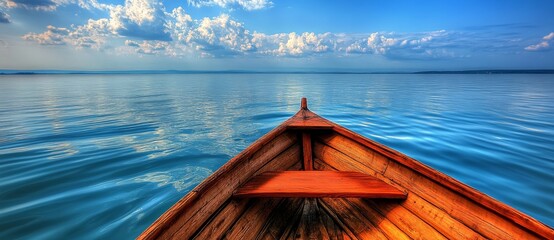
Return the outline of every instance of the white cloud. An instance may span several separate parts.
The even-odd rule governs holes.
[[[307,32],[299,34],[293,32],[288,34],[280,34],[269,37],[273,39],[273,41],[277,41],[278,48],[274,50],[268,49],[267,52],[271,52],[279,56],[304,56],[331,51],[330,37],[328,40],[328,34],[317,35],[312,32]]]
[[[554,32],[552,32],[547,35],[542,38],[545,40],[550,40],[554,39]]]
[[[77,0],[78,5],[83,8],[86,9],[91,10],[93,9],[108,10],[113,7],[112,5],[100,3],[96,0]]]
[[[530,45],[524,48],[525,50],[530,51],[542,51],[550,49],[550,43],[554,38],[554,32],[552,32],[542,38],[544,40],[540,42],[540,43],[532,45]]]
[[[377,32],[371,34],[370,35],[367,40],[367,45],[368,47],[373,53],[378,54],[384,54],[392,47],[398,44],[399,40],[391,37],[387,37],[385,34],[381,34]]]
[[[100,19],[98,20],[89,20],[87,24],[72,29],[53,27],[55,26],[48,26],[46,32],[40,33],[30,33],[23,36],[23,39],[36,42],[42,45],[64,45],[69,44],[74,46],[77,48],[87,48],[100,49],[104,44],[109,33],[107,29],[108,22],[107,19]]]
[[[194,30],[192,30],[185,40],[185,43],[190,43],[198,50],[211,55],[225,55],[250,52],[256,50],[255,46],[252,42],[252,36],[249,31],[244,28],[241,23],[235,21],[230,19],[229,15],[223,14],[214,18],[205,18],[200,21]]]
[[[218,6],[224,8],[234,8],[239,7],[250,11],[254,10],[258,10],[270,7],[274,4],[270,1],[264,0],[188,0],[189,5],[196,7],[211,6]]]
[[[80,5],[109,11],[110,17],[96,20],[89,20],[86,25],[63,28],[49,26],[46,32],[26,34],[23,38],[44,45],[72,45],[79,48],[103,49],[108,39],[121,40],[115,47],[124,46],[117,51],[128,53],[179,55],[186,53],[195,53],[199,56],[265,55],[289,57],[303,57],[331,53],[338,55],[359,54],[375,54],[390,57],[405,57],[409,55],[417,57],[433,55],[440,52],[443,57],[448,50],[434,45],[447,35],[445,31],[409,34],[382,33],[378,32],[367,34],[336,34],[330,33],[318,34],[311,32],[298,33],[294,32],[268,35],[247,30],[242,23],[235,21],[227,13],[216,17],[194,20],[181,6],[167,13],[163,4],[160,0],[125,0],[124,5],[103,5],[94,0],[55,0],[58,1],[79,1]],[[226,7],[237,4],[247,9],[256,9],[269,6],[271,2],[263,0],[254,1],[234,0],[216,0],[214,1],[197,1],[191,4],[213,4]],[[13,1],[27,1],[25,0],[9,0]],[[168,42],[163,44],[159,41]]]
[[[350,40],[344,41],[348,44],[342,49],[348,54],[369,54],[382,55],[389,58],[414,59],[443,58],[449,58],[459,56],[456,52],[458,50],[451,46],[458,40],[453,37],[445,30],[438,31],[414,33],[390,33],[376,32],[369,34],[368,38]]]
[[[544,41],[543,42],[533,45],[532,45],[525,47],[525,50],[530,51],[539,51],[548,49],[550,46],[548,42]]]
[[[110,36],[109,27],[109,19],[103,19],[95,20],[89,19],[87,24],[80,26],[76,27],[69,35],[69,39],[70,43],[78,48],[86,48],[101,49],[104,44],[106,43],[106,39]]]
[[[171,36],[166,30],[166,18],[170,14],[166,14],[162,3],[156,0],[126,0],[124,5],[102,5],[94,1],[87,2],[97,7],[103,8],[110,12],[110,18],[104,18],[96,20],[89,19],[88,23],[80,26],[71,26],[71,28],[60,28],[52,26],[48,26],[47,31],[40,33],[29,33],[23,36],[24,39],[37,42],[42,45],[62,45],[69,44],[79,48],[85,48],[102,49],[105,45],[108,37],[128,37],[149,40],[156,40],[171,41]],[[175,15],[175,19],[179,19],[179,16]]]
[[[346,47],[345,51],[347,52],[345,53],[364,53],[368,52],[368,50],[367,46],[360,41],[355,41]]]
[[[59,28],[49,25],[46,32],[38,34],[34,33],[31,33],[27,34],[22,37],[23,39],[28,40],[35,41],[42,45],[63,45],[67,44],[66,37],[69,35],[70,31],[66,28]]]
[[[186,14],[182,7],[175,8],[171,13],[167,13],[169,19],[167,21],[165,26],[170,34],[173,40],[181,42],[190,42],[191,38],[191,32],[194,23],[190,15]]]
[[[125,0],[125,4],[114,6],[110,8],[110,29],[116,34],[124,36],[135,37],[150,40],[159,40],[170,41],[170,35],[165,30],[166,16],[163,4],[157,0]]]
[[[476,52],[480,53],[497,49],[515,48],[520,49],[524,47],[493,36],[478,36],[465,32],[436,31],[409,33],[379,32],[360,34],[328,33],[319,34],[311,32],[267,34],[249,31],[242,23],[225,14],[210,18],[194,19],[180,6],[167,13],[161,0],[125,0],[124,5],[103,5],[94,0],[63,0],[67,1],[77,1],[82,6],[101,9],[110,13],[109,17],[95,20],[91,19],[84,25],[64,28],[49,26],[44,33],[28,33],[23,38],[44,45],[69,45],[78,48],[90,48],[100,50],[110,49],[120,54],[140,54],[181,56],[188,55],[209,57],[218,56],[272,56],[300,58],[318,55],[348,56],[353,54],[376,55],[393,59],[423,59],[465,57]],[[545,42],[524,48],[530,52],[550,47],[548,41],[554,38],[553,32],[543,38]],[[225,6],[232,3],[244,5],[256,3],[262,5],[270,3],[266,1],[210,1]]]
[[[152,55],[163,54],[167,53],[169,51],[167,51],[170,46],[169,42],[163,41],[146,41],[138,42],[129,40],[125,40],[125,45],[130,47],[134,49],[137,53],[144,54]]]

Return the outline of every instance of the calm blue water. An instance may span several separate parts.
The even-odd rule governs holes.
[[[361,134],[407,154],[554,227],[554,84],[554,75],[328,75],[200,74],[196,75],[68,75],[0,76],[0,239],[133,239],[174,203],[210,174],[251,143],[297,111],[301,96],[308,97],[310,109]]]

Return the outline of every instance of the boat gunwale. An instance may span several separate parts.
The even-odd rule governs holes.
[[[168,229],[171,223],[175,221],[181,212],[189,206],[195,203],[198,198],[217,181],[220,176],[232,170],[244,160],[249,158],[260,149],[276,137],[287,131],[297,131],[303,129],[298,127],[288,128],[289,124],[297,121],[309,115],[311,119],[315,118],[333,126],[330,128],[325,128],[325,131],[330,131],[339,134],[383,155],[389,159],[394,161],[424,176],[442,186],[454,192],[459,194],[481,206],[492,211],[500,216],[532,233],[548,239],[554,239],[554,229],[528,215],[477,190],[459,181],[412,158],[391,148],[372,140],[318,115],[305,108],[301,108],[298,112],[258,139],[222,166],[177,202],[148,227],[137,239],[153,239],[161,235],[164,231]],[[308,130],[317,130],[312,128],[307,127]]]
[[[508,220],[522,227],[531,232],[539,235],[548,239],[554,239],[554,229],[526,214],[486,194],[439,171],[432,168],[421,162],[391,148],[361,135],[333,122],[321,117],[333,126],[333,131],[383,155],[390,159],[426,177],[442,186],[471,200],[477,204],[489,209]]]
[[[219,177],[234,169],[236,167],[245,159],[252,157],[256,152],[275,138],[287,130],[286,126],[288,123],[288,119],[252,143],[248,147],[232,158],[178,201],[164,213],[136,238],[139,239],[154,239],[161,235],[163,231],[167,230],[172,222],[175,222],[181,212],[189,206],[195,203],[199,196],[217,182]]]

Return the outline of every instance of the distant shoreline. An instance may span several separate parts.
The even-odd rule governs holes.
[[[82,71],[60,70],[0,70],[0,75],[66,75],[91,75],[130,74],[554,74],[554,69],[537,69],[527,70],[470,70],[448,71],[424,71],[406,72],[376,71],[372,72],[354,71],[243,71],[237,70],[215,71],[199,71],[177,70],[146,70],[114,71]]]

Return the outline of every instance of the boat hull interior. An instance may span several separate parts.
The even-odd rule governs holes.
[[[287,121],[258,140],[230,161],[171,208],[138,238],[141,239],[342,239],[553,239],[554,235],[551,228],[504,204],[417,161],[313,114],[306,108]],[[325,198],[238,198],[233,196],[234,191],[254,176],[268,171],[303,170],[305,149],[310,149],[314,171],[356,171],[375,177],[407,193],[406,199]],[[311,148],[306,148],[303,143],[305,133],[311,135],[308,139]],[[308,120],[312,122],[297,123]]]

